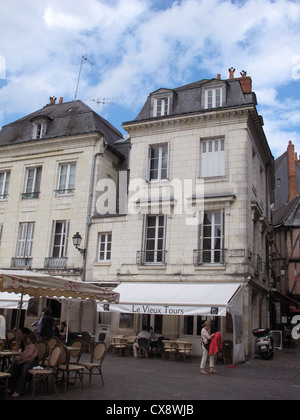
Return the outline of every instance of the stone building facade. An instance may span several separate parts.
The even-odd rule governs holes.
[[[122,124],[131,137],[130,176],[128,185],[127,210],[115,214],[96,212],[92,221],[90,242],[98,247],[87,255],[88,278],[93,281],[101,278],[102,283],[126,285],[129,296],[134,294],[139,284],[152,285],[154,289],[167,284],[171,292],[178,284],[193,285],[209,284],[217,286],[220,291],[229,282],[241,287],[243,294],[243,311],[239,336],[233,337],[233,321],[230,315],[222,317],[211,316],[214,326],[220,330],[223,337],[243,343],[246,358],[252,354],[254,345],[251,330],[260,326],[268,326],[269,304],[269,276],[267,271],[268,245],[267,237],[270,220],[269,207],[272,200],[272,189],[274,173],[272,156],[263,129],[263,122],[256,109],[256,97],[252,90],[252,80],[244,71],[239,78],[234,78],[234,69],[230,69],[230,78],[223,80],[219,75],[216,79],[200,81],[174,89],[160,89],[150,94],[136,119]],[[130,335],[139,331],[144,323],[153,326],[156,334],[171,338],[175,337],[188,338],[192,341],[194,354],[201,354],[200,331],[205,315],[160,315],[154,312],[111,312],[111,333]],[[154,296],[148,295],[148,304],[154,303]],[[201,304],[201,293],[194,298]],[[103,201],[100,193],[98,200]],[[121,173],[121,179],[127,174]]]

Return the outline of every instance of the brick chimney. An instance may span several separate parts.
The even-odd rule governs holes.
[[[53,97],[50,97],[50,105],[55,105],[56,101],[57,98],[55,96],[51,96]]]
[[[298,186],[297,188],[296,167],[296,155],[294,150],[294,146],[290,140],[289,143],[287,150],[287,155],[288,177],[288,191],[289,189],[288,201],[291,201],[295,196],[299,195]]]
[[[235,69],[232,67],[228,69],[229,73],[229,79],[234,79],[234,77]]]
[[[244,93],[251,93],[252,91],[252,81],[251,77],[247,76],[247,72],[244,70],[243,69],[240,73],[242,77],[240,78],[239,79],[243,92]]]

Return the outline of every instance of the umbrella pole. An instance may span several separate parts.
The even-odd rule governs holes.
[[[23,300],[24,290],[22,290],[21,294],[21,298],[19,304],[18,311],[17,309],[16,326],[16,330],[19,330],[20,326],[21,314],[23,304]]]

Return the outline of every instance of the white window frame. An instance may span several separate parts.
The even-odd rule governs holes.
[[[169,115],[170,107],[170,97],[162,97],[160,98],[154,98],[154,105],[153,116],[155,117],[159,117]]]
[[[165,258],[166,232],[166,223],[167,219],[166,215],[145,215],[144,229],[143,252],[143,256],[142,260],[143,264],[164,264]],[[150,218],[155,220],[155,226],[149,226],[149,222]],[[154,229],[154,235],[149,235],[150,229]],[[155,247],[149,247],[150,242],[152,242]],[[160,234],[161,229],[164,231]]]
[[[44,138],[46,134],[47,127],[47,123],[43,122],[37,122],[39,123],[35,123],[35,138],[38,139]]]
[[[0,172],[0,200],[6,200],[8,195],[9,184],[10,178],[10,171],[3,171],[5,172]]]
[[[40,165],[39,167],[35,167],[27,168],[26,171],[25,187],[24,188],[23,198],[37,198],[37,197],[40,192],[40,187],[42,168]]]
[[[53,232],[52,236],[51,253],[51,258],[62,258],[66,257],[67,253],[68,240],[69,230],[69,220],[56,220],[58,221],[53,221]],[[61,230],[59,233],[58,228],[59,224],[61,226]]]
[[[226,160],[225,149],[225,138],[218,138],[216,139],[206,139],[201,141],[201,178],[218,177],[225,176],[225,164]]]
[[[33,222],[27,222],[19,224],[18,241],[16,253],[16,258],[30,258],[32,255],[32,249],[34,234],[35,223]]]
[[[205,264],[209,265],[213,264],[218,265],[224,265],[224,213],[223,209],[218,211],[208,211],[204,213],[204,218],[202,223],[200,227],[200,258],[199,260],[200,264]],[[211,223],[205,223],[205,215],[211,215]],[[212,231],[210,235],[205,235],[205,229]],[[209,242],[209,248],[205,245],[204,241]],[[217,215],[220,220],[220,224],[216,222]],[[211,256],[208,261],[207,255]],[[217,234],[219,228],[221,233]],[[218,242],[220,246],[216,246]]]
[[[222,90],[224,90],[220,87],[216,88],[209,88],[205,90],[205,101],[204,108],[206,109],[217,108],[222,106],[223,100],[223,95]]]
[[[76,167],[76,163],[72,162],[73,163],[61,163],[59,166],[58,184],[57,191],[56,191],[58,195],[68,195],[73,194],[75,186]],[[66,173],[62,172],[66,169]]]
[[[111,260],[112,240],[112,235],[111,231],[106,233],[100,233],[99,235],[98,248],[98,262],[110,262]]]
[[[146,177],[147,181],[156,182],[169,179],[169,143],[163,143],[165,144],[155,145],[149,145],[148,148],[147,176]],[[158,158],[156,158],[152,157],[152,151],[156,149],[157,151],[158,149]],[[158,164],[156,169],[152,169],[152,162],[156,159]],[[163,168],[163,164],[165,157],[167,160],[167,168]],[[157,171],[157,177],[153,177],[152,174],[153,170]],[[166,170],[166,177],[162,176],[164,170]],[[164,149],[167,148],[166,154],[164,157]]]

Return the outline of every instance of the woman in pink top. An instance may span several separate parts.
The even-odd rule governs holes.
[[[30,333],[26,338],[24,351],[20,355],[15,357],[14,363],[12,367],[11,378],[10,383],[10,387],[14,392],[12,396],[14,398],[18,397],[24,393],[27,376],[28,370],[38,365],[38,354],[36,342],[36,336],[34,333]]]

